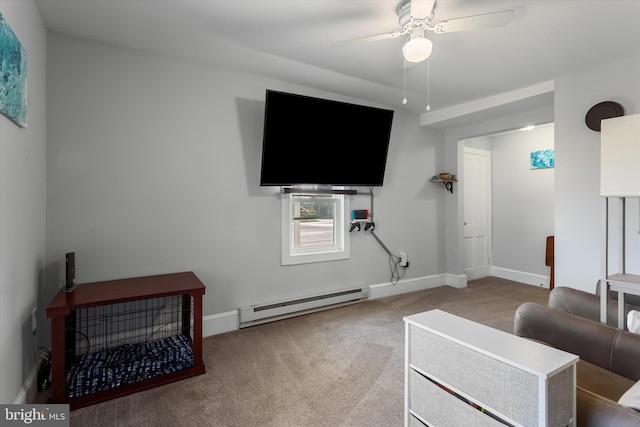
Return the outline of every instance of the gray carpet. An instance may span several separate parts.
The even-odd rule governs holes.
[[[207,374],[71,412],[71,426],[306,426],[403,426],[404,371],[404,316],[437,308],[508,332],[512,332],[514,311],[522,302],[531,301],[547,305],[549,290],[491,277],[470,282],[465,289],[442,287],[369,301],[205,338],[203,344]]]

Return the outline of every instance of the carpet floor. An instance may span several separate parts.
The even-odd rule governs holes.
[[[203,342],[203,354],[206,367],[206,374],[88,407],[71,411],[71,426],[171,426],[227,426],[234,427],[271,426],[283,427],[290,426],[402,426],[404,398],[404,316],[437,308],[507,332],[512,332],[514,312],[521,303],[531,301],[546,305],[549,290],[493,277],[470,281],[466,288],[459,289],[446,286],[373,300],[261,325],[205,338]]]

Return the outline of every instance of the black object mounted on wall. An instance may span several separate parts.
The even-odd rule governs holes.
[[[266,90],[262,156],[260,179],[260,186],[284,186],[307,185],[330,186],[382,186],[383,184],[394,114],[393,110],[270,90]]]
[[[75,263],[75,252],[70,252],[65,255],[66,270],[66,274],[65,291],[69,292],[73,290],[76,286]]]
[[[605,101],[594,105],[594,106],[589,109],[585,116],[585,122],[588,128],[594,131],[600,132],[601,128],[601,121],[605,119],[623,116],[624,114],[624,110],[622,106],[616,102],[610,101]]]

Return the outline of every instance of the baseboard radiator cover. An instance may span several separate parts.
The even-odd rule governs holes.
[[[351,289],[339,291],[307,297],[272,303],[238,308],[239,319],[239,327],[242,328],[310,313],[318,311],[363,301],[368,299],[369,295],[369,287],[362,287],[364,288]]]

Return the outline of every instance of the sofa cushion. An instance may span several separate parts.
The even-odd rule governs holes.
[[[640,412],[612,401],[583,388],[579,386],[576,389],[576,403],[577,427],[638,427],[640,424]]]
[[[629,390],[635,383],[629,379],[588,362],[581,360],[577,363],[576,372],[576,381],[578,386],[615,402],[619,400],[623,394]]]

